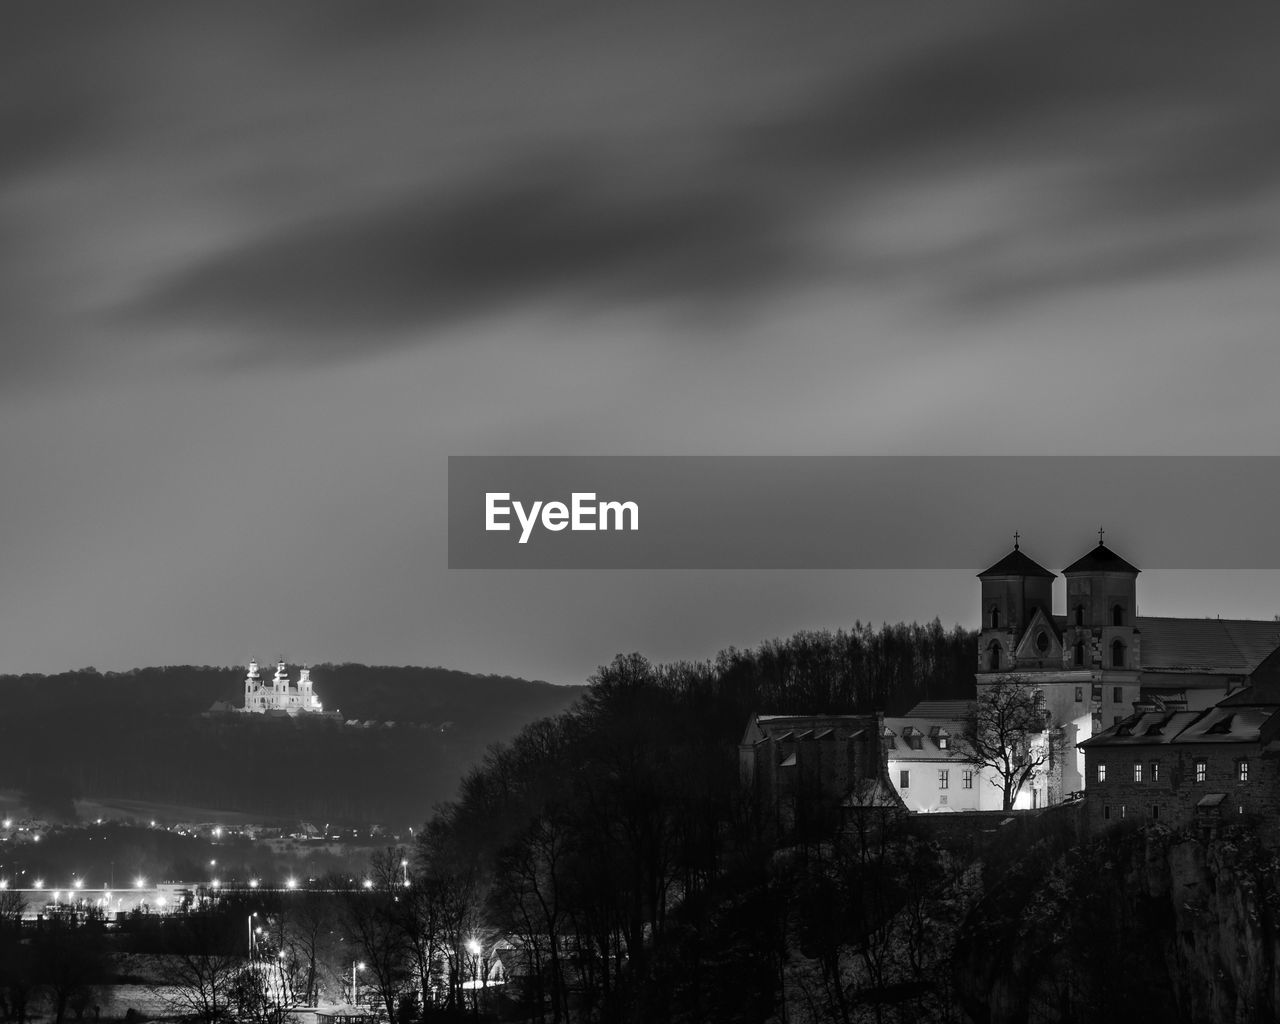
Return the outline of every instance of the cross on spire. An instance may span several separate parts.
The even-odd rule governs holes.
[[[1014,534],[1015,544],[1015,551],[1019,550],[1019,542],[1020,534],[1017,530]]]
[[[1100,527],[1098,531],[1099,541],[1099,546],[1103,545],[1104,530]]]

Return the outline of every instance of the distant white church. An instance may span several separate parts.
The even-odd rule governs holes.
[[[314,692],[308,669],[302,668],[296,684],[290,682],[284,661],[278,662],[274,675],[269,684],[262,679],[257,661],[250,660],[245,681],[245,697],[244,706],[238,710],[249,713],[283,712],[291,716],[306,714],[323,714],[323,705]]]

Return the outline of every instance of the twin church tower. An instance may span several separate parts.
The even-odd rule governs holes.
[[[977,575],[981,582],[982,625],[978,646],[977,687],[1014,674],[1041,687],[1054,729],[1061,730],[1061,785],[1063,793],[1084,789],[1083,758],[1075,745],[1132,713],[1142,699],[1142,633],[1137,616],[1136,583],[1140,570],[1106,546],[1099,530],[1099,545],[1061,571],[1066,581],[1066,614],[1053,614],[1052,588],[1056,575],[1022,552],[1017,534],[1012,552]],[[1170,702],[1185,701],[1185,694],[1166,693]]]

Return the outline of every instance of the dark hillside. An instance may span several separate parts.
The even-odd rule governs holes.
[[[253,716],[204,714],[215,701],[241,702],[244,672],[239,668],[172,666],[102,674],[91,669],[51,676],[0,676],[0,787],[25,791],[37,814],[66,818],[73,799],[90,797],[163,802],[281,817],[357,823],[421,821],[435,802],[453,795],[460,776],[493,743],[508,739],[525,724],[568,707],[582,689],[438,669],[345,665],[313,667],[316,689],[327,708],[341,708],[344,719],[360,719],[360,727],[322,721],[263,719]]]

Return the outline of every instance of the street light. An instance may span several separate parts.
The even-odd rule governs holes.
[[[252,960],[254,945],[253,919],[257,917],[257,912],[252,912],[247,918],[248,948],[248,956]]]
[[[366,968],[364,962],[353,961],[352,966],[352,977],[351,1000],[353,1006],[358,1005],[357,998],[357,971],[362,971]]]
[[[403,885],[406,887],[410,886],[407,872],[408,859],[402,859],[401,864],[403,872]]]
[[[466,947],[473,959],[473,977],[472,982],[473,1004],[473,1016],[478,1017],[478,1006],[480,982],[479,976],[480,972],[480,956],[482,949],[481,945],[477,939],[473,937],[466,942]]]

